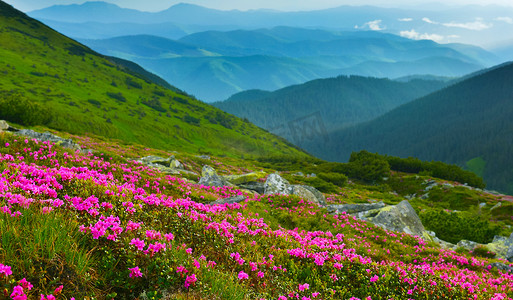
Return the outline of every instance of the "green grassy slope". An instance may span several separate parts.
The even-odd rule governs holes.
[[[269,134],[253,125],[243,121],[176,91],[172,91],[154,83],[124,66],[118,61],[99,55],[88,48],[62,35],[0,1],[0,80],[0,117],[25,125],[41,125],[78,134],[90,133],[117,138],[126,142],[136,142],[163,149],[191,150],[197,152],[207,152],[231,156],[245,154],[262,155],[272,153],[305,154],[278,138]],[[12,115],[17,113],[25,113],[20,119]]]

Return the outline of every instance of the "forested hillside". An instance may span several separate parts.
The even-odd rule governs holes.
[[[323,158],[342,161],[347,160],[351,151],[366,149],[370,151],[405,157],[414,156],[426,160],[439,160],[460,165],[481,173],[490,188],[513,193],[513,175],[510,171],[513,167],[513,146],[511,139],[513,131],[513,65],[510,63],[475,76],[400,107],[368,123],[335,132],[330,135],[328,142],[317,143],[312,140],[307,149]]]
[[[257,125],[283,136],[292,141],[293,137],[289,129],[289,122],[294,122],[314,113],[318,113],[323,126],[328,132],[375,118],[396,107],[444,87],[446,83],[433,80],[413,80],[406,82],[399,82],[386,79],[370,78],[355,76],[340,76],[336,78],[314,80],[300,85],[295,85],[272,92],[254,90],[240,93],[232,96],[226,101],[214,103],[213,105],[225,111],[240,117],[245,118]],[[301,144],[302,147],[309,144]]]

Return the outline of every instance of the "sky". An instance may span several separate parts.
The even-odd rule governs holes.
[[[273,9],[287,11],[308,10],[329,8],[344,5],[372,5],[392,7],[405,6],[425,5],[435,1],[417,0],[147,0],[143,1],[139,0],[103,0],[109,2],[116,4],[121,7],[130,8],[146,11],[160,11],[168,8],[173,5],[182,2],[190,3],[212,8],[227,10],[232,9],[246,10],[251,9]],[[25,12],[43,8],[54,5],[80,4],[86,1],[82,0],[4,0],[4,1]],[[513,0],[444,0],[443,3],[449,5],[475,4],[482,5],[496,4],[501,5],[513,6]]]

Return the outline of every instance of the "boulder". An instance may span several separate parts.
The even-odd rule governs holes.
[[[274,174],[270,174],[267,179],[264,186],[264,194],[268,195],[271,194],[283,194],[287,195],[291,194],[291,190],[290,183],[279,175],[275,173]]]
[[[299,185],[292,185],[290,186],[291,194],[296,195],[309,202],[315,203],[319,206],[325,206],[326,202],[324,196],[318,191],[314,188],[309,186]],[[317,191],[322,197],[322,198],[317,195],[313,191],[313,190]]]
[[[513,273],[513,267],[511,267],[505,264],[501,263],[494,262],[496,263],[490,263],[485,267],[491,269],[496,268],[501,271],[510,272],[508,273]]]
[[[8,130],[10,126],[6,121],[2,120],[0,120],[0,132],[5,131],[7,131]]]
[[[502,202],[499,202],[496,204],[491,208],[490,207],[490,211],[491,211],[502,206]]]
[[[171,155],[171,156],[167,158],[163,158],[158,156],[152,156],[147,156],[139,159],[138,161],[142,162],[144,164],[155,167],[159,167],[157,165],[163,166],[168,168],[177,169],[183,169],[183,164],[176,159],[174,155]]]
[[[476,246],[480,245],[480,244],[473,241],[465,240],[460,240],[456,245],[457,249],[459,247],[461,247],[469,251],[473,251]]]
[[[495,253],[496,253],[496,258],[500,258],[507,259],[507,256],[508,248],[511,244],[511,242],[509,242],[507,237],[499,236],[495,236],[492,242],[485,245],[489,250]]]
[[[36,139],[40,141],[49,141],[66,148],[69,148],[73,150],[81,150],[81,147],[70,139],[65,139],[47,132],[41,133],[31,130],[25,129],[23,129],[16,132],[18,133],[16,134],[26,136],[30,138]]]
[[[319,205],[325,207],[327,204],[325,196],[320,191],[313,187],[312,186],[302,185],[302,187],[308,190],[312,193],[313,193],[317,200],[317,203],[319,203]]]
[[[268,176],[267,180],[264,185],[264,194],[277,194],[292,195],[296,195],[308,201],[316,204],[320,206],[326,206],[326,200],[323,194],[319,191],[313,187],[305,185],[291,185],[288,181],[277,174],[272,174]]]
[[[264,194],[265,190],[265,183],[261,182],[247,182],[249,183],[239,184],[238,186],[244,189],[250,190],[258,193],[259,194]]]
[[[513,262],[513,233],[512,233],[506,242],[507,243],[505,243],[508,248],[507,252],[505,257],[508,261]]]
[[[201,177],[198,183],[198,184],[208,186],[222,187],[223,186],[234,186],[231,184],[222,177],[218,175],[216,171],[211,167],[207,165],[203,165]]]
[[[385,207],[385,205],[382,201],[378,203],[372,203],[352,204],[330,205],[327,206],[329,212],[337,214],[344,212],[351,214],[377,209],[381,209],[381,208]]]
[[[260,172],[255,172],[239,175],[229,175],[223,176],[225,180],[233,184],[238,185],[247,183],[251,182],[255,182],[259,179],[264,178],[268,174],[262,171],[258,171]]]
[[[382,208],[353,214],[358,218],[370,222],[387,230],[395,231],[423,237],[429,240],[432,240],[425,230],[424,226],[413,208],[406,199],[395,206],[386,206]]]
[[[219,199],[208,204],[211,204],[209,205],[222,204],[226,204],[239,203],[244,201],[248,198],[243,195],[237,195],[239,196],[235,196],[227,198]]]

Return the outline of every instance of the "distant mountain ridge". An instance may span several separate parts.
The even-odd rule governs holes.
[[[419,39],[430,36],[442,42],[493,44],[503,39],[504,28],[513,29],[513,25],[504,21],[503,16],[513,15],[513,8],[505,6],[446,6],[440,5],[435,9],[417,8],[387,8],[371,6],[343,6],[311,11],[294,11],[288,12],[268,10],[252,10],[248,11],[211,9],[191,4],[177,4],[165,10],[153,13],[136,11],[101,2],[86,2],[80,5],[58,5],[30,12],[29,15],[40,20],[50,20],[71,23],[83,23],[85,27],[89,21],[108,24],[119,23],[152,24],[166,23],[185,28],[188,33],[210,30],[229,30],[244,29],[248,30],[281,26],[318,28],[342,30],[378,30]],[[67,26],[63,26],[56,29],[68,29],[65,34],[78,38],[100,38],[92,36],[80,36],[76,34],[84,30]],[[484,26],[481,31],[470,30],[465,26],[476,23]],[[157,32],[138,32],[126,31],[124,35],[145,34],[157,35]],[[188,27],[193,25],[196,29]]]
[[[355,76],[341,76],[334,78],[313,80],[303,84],[287,87],[273,92],[254,90],[239,93],[234,95],[225,101],[212,104],[218,108],[242,118],[246,118],[257,125],[282,136],[294,142],[293,134],[289,127],[299,120],[314,113],[318,114],[318,121],[322,123],[322,129],[328,133],[338,129],[370,120],[387,112],[396,107],[437,90],[443,88],[446,84],[440,81],[426,80],[412,80],[408,82],[399,82],[386,79],[370,78]]]
[[[478,47],[449,44],[443,45],[430,41],[415,41],[394,35],[372,31],[339,31],[285,27],[276,27],[267,29],[227,31],[210,31],[189,35],[177,40],[169,40],[159,37],[144,35],[119,37],[105,40],[80,40],[90,47],[104,54],[132,60],[199,98],[209,102],[222,100],[238,92],[254,89],[274,90],[320,78],[335,77],[341,75],[355,75],[393,78],[418,74],[428,74],[439,76],[459,77],[478,70],[495,62],[493,55]],[[456,46],[461,50],[454,50],[452,46]]]

